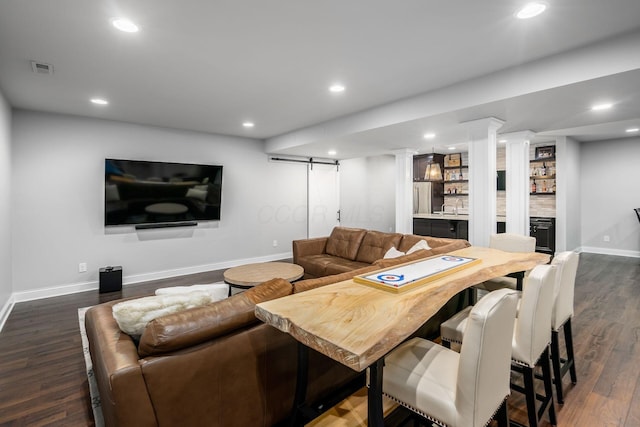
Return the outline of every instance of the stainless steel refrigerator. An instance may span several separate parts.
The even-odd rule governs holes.
[[[413,182],[413,213],[431,213],[432,209],[431,204],[431,182]]]

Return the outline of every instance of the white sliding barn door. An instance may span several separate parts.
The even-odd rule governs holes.
[[[328,236],[335,226],[339,225],[339,173],[337,165],[329,165],[310,163],[308,167],[308,238]]]

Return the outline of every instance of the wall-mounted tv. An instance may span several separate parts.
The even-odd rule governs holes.
[[[198,221],[220,220],[222,179],[222,166],[133,160],[105,159],[105,226],[125,225],[150,226],[194,225]]]

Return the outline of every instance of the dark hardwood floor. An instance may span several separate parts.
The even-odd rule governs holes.
[[[222,281],[222,271],[205,273],[127,286],[120,292],[101,294],[95,291],[16,304],[0,336],[0,426],[92,426],[93,422],[77,318],[77,308],[93,305],[122,297],[151,295],[158,287]],[[640,427],[640,259],[589,254],[581,254],[575,294],[575,314],[573,325],[578,381],[574,387],[565,376],[565,405],[557,406],[558,426],[605,426]],[[526,420],[523,400],[514,393],[510,399],[510,416],[522,423]],[[332,422],[333,425],[363,425],[361,421],[355,424]]]

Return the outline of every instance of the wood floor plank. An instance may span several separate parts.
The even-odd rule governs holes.
[[[575,418],[562,425],[575,426],[589,426],[618,427],[623,426],[627,414],[628,408],[624,403],[615,399],[609,398],[595,394],[590,394],[581,411],[577,414]]]

